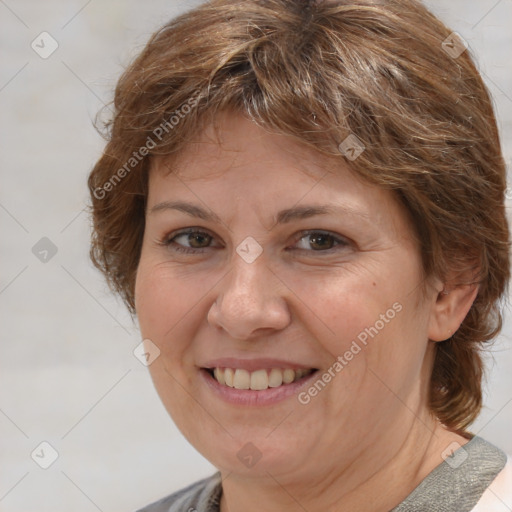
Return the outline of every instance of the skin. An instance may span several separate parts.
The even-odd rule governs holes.
[[[153,382],[167,410],[190,443],[219,469],[223,477],[222,512],[296,511],[302,507],[309,511],[388,511],[404,499],[432,469],[443,461],[442,453],[452,441],[464,445],[468,440],[444,428],[428,411],[427,395],[436,341],[444,340],[459,327],[477,294],[476,287],[456,287],[431,278],[425,294],[420,291],[424,280],[418,244],[406,212],[390,192],[357,179],[342,158],[327,158],[285,136],[273,135],[233,112],[219,117],[217,131],[211,126],[187,145],[177,160],[154,159],[150,174],[146,225],[136,283],[136,309],[143,338],[150,339],[162,353],[150,366]],[[396,302],[403,307],[307,406],[300,403],[295,395],[271,406],[244,406],[227,403],[214,394],[199,377],[200,365],[215,357],[260,358],[269,357],[300,362],[326,372],[337,356],[344,354],[358,334],[374,324]],[[342,207],[342,211],[275,225],[276,212],[289,207],[327,204]],[[154,206],[179,199],[215,213],[221,222],[207,221],[176,210]],[[245,262],[235,250],[248,235],[262,246],[264,252],[252,263]],[[250,441],[263,456],[249,469],[236,455]],[[211,236],[198,239],[174,235],[183,228],[197,228]],[[335,237],[319,239],[301,232],[318,229]],[[177,251],[177,247],[196,251],[189,254]]]

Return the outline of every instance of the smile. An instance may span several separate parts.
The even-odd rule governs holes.
[[[223,386],[240,390],[246,390],[261,391],[270,388],[276,388],[294,383],[308,376],[316,370],[314,369],[293,369],[289,368],[283,369],[279,368],[261,369],[251,372],[245,369],[224,368],[216,367],[215,369],[206,369],[210,374],[219,384]]]

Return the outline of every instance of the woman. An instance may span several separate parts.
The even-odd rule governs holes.
[[[505,171],[491,100],[463,41],[414,0],[369,1],[213,0],[169,23],[156,33],[118,82],[108,143],[89,180],[94,216],[92,259],[137,316],[153,381],[166,409],[187,438],[220,472],[143,509],[148,511],[424,511],[497,511],[511,508],[512,470],[504,452],[467,430],[481,409],[482,345],[501,331],[500,303],[509,280],[509,237],[504,205]]]

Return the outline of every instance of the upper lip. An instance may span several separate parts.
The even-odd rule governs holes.
[[[267,369],[278,368],[287,369],[287,368],[295,370],[300,369],[312,369],[313,367],[307,363],[301,363],[272,358],[263,358],[243,359],[231,357],[224,357],[206,361],[204,364],[200,364],[199,366],[206,369],[221,368],[244,369],[250,372],[262,369]]]

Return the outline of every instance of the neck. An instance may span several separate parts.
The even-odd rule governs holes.
[[[268,472],[269,476],[256,479],[230,473],[223,474],[223,492],[220,505],[220,512],[284,512],[301,510],[335,512],[365,512],[369,510],[376,512],[387,512],[404,500],[431,471],[443,461],[442,454],[448,445],[456,440],[461,446],[469,442],[465,438],[449,431],[433,418],[429,417],[416,419],[400,446],[391,453],[387,448],[390,444],[382,438],[367,447],[357,460],[335,467],[324,465],[324,473],[316,461],[311,461],[311,472],[309,478],[296,481],[289,477],[285,478],[275,477]]]

